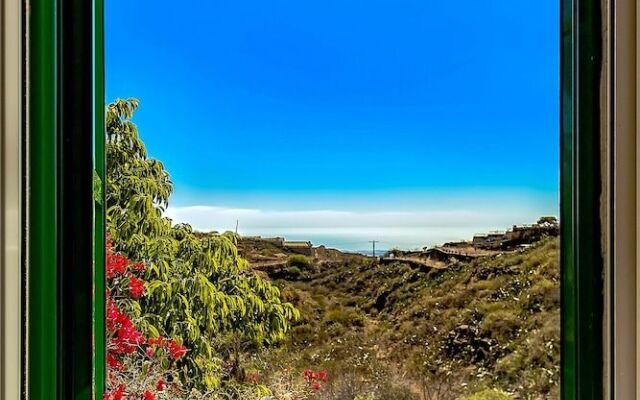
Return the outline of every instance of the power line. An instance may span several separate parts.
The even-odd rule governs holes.
[[[378,241],[379,244],[379,241],[374,240],[372,240],[368,242],[371,243],[372,243],[373,248],[372,255],[373,257],[377,256],[375,254],[375,245]]]

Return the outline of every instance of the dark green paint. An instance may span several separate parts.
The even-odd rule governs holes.
[[[57,257],[56,176],[56,76],[57,72],[56,51],[56,2],[49,0],[30,0],[27,9],[29,39],[27,44],[29,60],[27,67],[28,81],[28,137],[27,164],[28,168],[27,193],[27,293],[27,341],[27,382],[26,389],[29,400],[51,400],[53,394],[57,393],[57,334],[56,329],[58,317],[57,308],[57,274],[56,261]]]
[[[561,0],[561,125],[561,253],[562,285],[561,283],[562,301],[561,309],[562,319],[561,389],[563,400],[571,400],[576,398],[576,362],[575,321],[576,308],[575,301],[574,257],[572,244],[573,236],[572,212],[574,207],[573,200],[573,123],[573,42],[573,0]]]
[[[93,39],[91,34],[93,25],[93,6],[91,1],[81,0],[57,0],[57,100],[56,110],[57,116],[57,204],[56,211],[58,215],[58,297],[58,399],[91,399],[93,387],[93,320],[94,276],[92,268],[94,260],[92,233],[94,212],[93,181],[94,154],[92,149],[94,124],[93,117]]]
[[[94,54],[94,148],[95,169],[101,180],[100,202],[95,204],[95,258],[94,281],[95,288],[94,309],[94,385],[97,399],[104,392],[106,367],[105,352],[106,347],[105,334],[105,292],[106,288],[105,265],[105,244],[106,226],[105,203],[106,158],[105,151],[105,128],[104,79],[104,6],[102,0],[94,0],[93,38]]]
[[[82,399],[100,398],[102,389],[96,381],[104,382],[104,279],[95,279],[92,264],[95,256],[94,249],[101,248],[104,255],[104,238],[94,247],[91,233],[94,228],[94,215],[98,216],[95,226],[103,225],[102,210],[94,210],[93,187],[94,149],[105,145],[94,143],[93,133],[103,117],[103,109],[97,114],[93,56],[94,37],[86,34],[92,31],[95,17],[102,21],[101,10],[96,16],[92,2],[81,0],[29,0],[25,5],[28,34],[27,49],[27,133],[26,180],[27,256],[25,309],[27,313],[25,391],[29,400]],[[100,274],[104,273],[104,258],[95,267]],[[97,349],[92,347],[94,331],[98,333]],[[94,312],[102,318],[94,325]]]
[[[603,262],[601,254],[600,198],[601,185],[600,150],[601,13],[599,0],[562,0],[561,7],[562,28],[561,87],[561,207],[562,309],[562,397],[566,400],[594,400],[603,398],[603,278]]]

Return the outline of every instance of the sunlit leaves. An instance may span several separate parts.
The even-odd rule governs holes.
[[[189,224],[174,224],[163,215],[174,187],[162,163],[147,156],[146,149],[131,118],[139,104],[136,99],[118,99],[106,108],[107,139],[106,143],[107,159],[106,198],[108,231],[121,252],[148,265],[146,279],[146,296],[139,301],[132,301],[130,310],[144,319],[141,328],[152,337],[164,334],[173,337],[181,337],[191,350],[183,359],[182,373],[186,385],[216,388],[222,381],[221,356],[214,351],[227,343],[228,337],[261,345],[282,339],[290,327],[291,321],[299,318],[299,312],[290,304],[281,303],[279,289],[247,270],[248,263],[239,256],[234,233],[197,235]]]

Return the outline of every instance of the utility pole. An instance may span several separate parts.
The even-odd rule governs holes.
[[[375,250],[375,246],[376,242],[380,242],[379,241],[373,240],[368,242],[371,243],[372,243],[373,248],[373,250],[372,254],[374,258],[376,255]]]
[[[236,237],[238,234],[238,230],[239,220],[237,218],[236,222],[235,233]]]

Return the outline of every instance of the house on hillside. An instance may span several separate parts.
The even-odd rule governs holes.
[[[486,244],[487,240],[487,235],[485,234],[475,234],[473,237],[472,242],[472,246],[475,248],[480,248]]]
[[[394,258],[401,257],[404,255],[404,251],[403,251],[399,249],[391,249],[384,254],[384,257],[390,258]]]
[[[442,246],[442,247],[459,248],[465,248],[471,246],[470,242],[465,240],[461,240],[459,241],[445,242]]]
[[[305,255],[310,256],[312,255],[312,243],[309,241],[286,241],[286,239],[283,243],[283,247],[286,249],[296,253]]]
[[[438,246],[424,250],[419,258],[426,258],[433,261],[438,261],[448,263],[454,261],[468,261],[476,258],[494,254],[496,254],[496,251],[479,250],[470,246],[468,242],[466,247],[456,246]]]
[[[263,241],[273,244],[277,246],[282,247],[284,246],[285,240],[283,237],[269,237],[267,238],[262,238]]]
[[[503,243],[506,239],[506,233],[501,231],[495,231],[487,234],[476,234],[473,239],[472,244],[474,248],[483,249],[489,249],[493,250],[500,249]]]
[[[512,229],[506,234],[505,246],[509,248],[514,248],[523,244],[531,244],[541,239],[546,236],[558,236],[559,232],[559,227],[557,224],[543,223],[545,224],[523,225],[514,225]]]
[[[260,241],[270,243],[280,247],[283,247],[285,240],[283,237],[268,237],[264,238],[260,236],[245,236],[241,238],[244,240],[256,241]]]
[[[473,239],[472,244],[474,248],[486,250],[508,250],[517,248],[522,245],[531,244],[536,242],[547,236],[558,236],[559,232],[559,226],[554,217],[543,217],[539,223],[531,224],[514,225],[508,232],[496,231],[485,234],[476,234]]]

